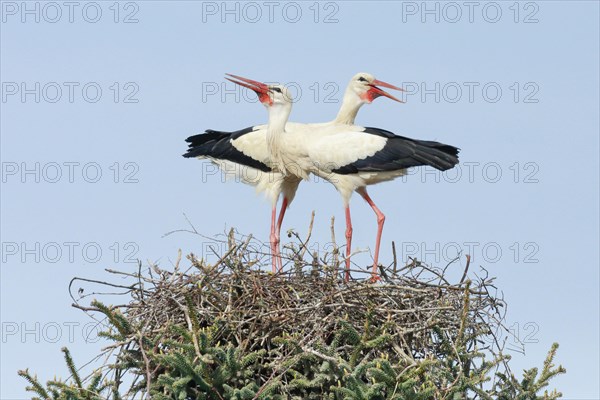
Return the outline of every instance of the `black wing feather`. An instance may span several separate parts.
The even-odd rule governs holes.
[[[252,126],[241,130],[230,132],[207,130],[202,134],[191,136],[186,139],[188,146],[188,151],[182,156],[188,158],[193,158],[202,156],[231,161],[243,165],[257,169],[266,172],[270,172],[271,168],[265,164],[246,155],[234,147],[231,142],[236,139],[254,130]]]
[[[364,132],[384,137],[388,139],[385,146],[374,155],[337,168],[332,172],[340,174],[351,174],[361,172],[374,172],[391,171],[405,169],[411,167],[429,165],[439,170],[444,171],[453,167],[459,162],[458,157],[459,149],[453,146],[440,143],[439,142],[418,140],[396,135],[392,132],[381,129],[368,127]]]

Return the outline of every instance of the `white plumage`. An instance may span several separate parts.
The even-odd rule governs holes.
[[[458,148],[437,142],[417,140],[396,135],[388,131],[376,128],[367,128],[353,125],[354,119],[361,105],[383,95],[398,100],[376,86],[378,84],[395,89],[399,88],[376,80],[368,74],[357,74],[347,88],[342,106],[335,120],[328,123],[312,124],[286,123],[293,105],[287,88],[280,85],[270,85],[231,75],[236,83],[254,90],[267,108],[269,115],[269,124],[229,133],[210,131],[187,139],[191,146],[185,157],[210,157],[222,168],[228,168],[231,162],[251,168],[253,178],[241,177],[242,181],[256,186],[258,190],[267,193],[272,203],[271,240],[274,270],[281,267],[279,252],[279,233],[285,212],[294,195],[301,180],[313,173],[331,182],[340,193],[344,202],[346,218],[346,280],[349,279],[352,227],[349,205],[349,201],[353,192],[359,193],[376,213],[378,226],[372,274],[372,279],[378,279],[377,269],[381,236],[385,217],[367,193],[366,186],[394,179],[404,174],[408,167],[428,165],[441,170],[449,169],[458,163]],[[276,213],[276,201],[283,192],[283,201],[278,220]]]

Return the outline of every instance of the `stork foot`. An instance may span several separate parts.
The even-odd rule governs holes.
[[[368,281],[371,283],[375,283],[382,280],[382,279],[379,273],[378,272],[378,265],[374,263],[373,267],[370,280]]]
[[[272,255],[272,272],[273,274],[277,273],[278,268],[276,256],[274,255]]]
[[[345,283],[349,282],[351,276],[350,273],[350,260],[348,259],[347,258],[346,262],[344,278],[344,281]]]

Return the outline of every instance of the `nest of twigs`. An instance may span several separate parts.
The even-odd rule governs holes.
[[[189,328],[211,328],[215,341],[231,344],[246,351],[269,350],[278,345],[274,339],[294,336],[304,351],[315,352],[314,343],[330,343],[341,324],[349,324],[364,335],[385,334],[388,340],[376,349],[392,359],[407,361],[439,356],[448,350],[442,348],[442,336],[446,344],[460,341],[480,350],[498,350],[503,346],[495,340],[495,334],[502,326],[504,301],[496,296],[493,280],[470,273],[468,257],[465,269],[459,266],[460,281],[450,284],[445,273],[448,266],[442,269],[432,267],[415,260],[401,267],[396,261],[388,267],[380,267],[381,281],[374,284],[369,281],[369,275],[363,272],[364,279],[343,281],[343,260],[339,260],[337,249],[321,258],[307,251],[306,243],[288,247],[286,268],[283,273],[274,274],[259,268],[266,256],[253,248],[251,237],[236,239],[232,231],[227,239],[228,249],[216,263],[208,263],[192,254],[188,256],[191,266],[182,270],[181,254],[174,267],[168,270],[153,264],[145,270],[141,266],[137,273],[109,271],[132,278],[132,286],[120,285],[133,299],[129,304],[118,306],[132,325],[141,327],[138,333],[148,337],[162,336],[165,340],[178,340],[167,327],[177,325]],[[89,312],[94,308],[75,305]]]

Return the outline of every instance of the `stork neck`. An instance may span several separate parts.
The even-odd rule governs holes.
[[[280,106],[269,107],[269,120],[267,126],[267,145],[269,153],[271,159],[272,167],[281,172],[286,174],[286,169],[281,142],[281,135],[285,132],[285,128],[291,109],[291,103],[290,106]]]
[[[348,89],[345,94],[342,104],[338,113],[334,121],[335,123],[353,125],[355,121],[358,112],[363,103],[356,93]]]
[[[291,107],[281,106],[273,106],[268,109],[269,118],[268,122],[267,127],[268,132],[272,134],[279,134],[284,132],[287,121],[289,117],[291,111]]]

